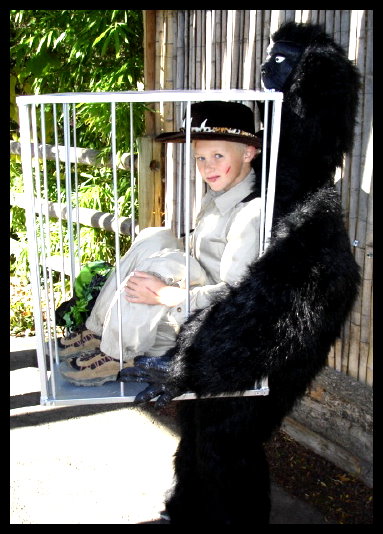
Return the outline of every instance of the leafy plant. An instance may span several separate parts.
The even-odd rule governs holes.
[[[18,112],[16,102],[16,95],[72,92],[136,90],[143,80],[143,31],[141,10],[10,10],[11,34],[11,69],[10,84],[11,108],[10,138],[16,140],[19,136]],[[76,127],[76,143],[78,147],[101,150],[100,161],[109,159],[111,141],[110,106],[106,104],[77,104],[75,109]],[[79,167],[77,195],[74,204],[107,212],[112,212],[114,199],[112,171],[104,167]],[[80,235],[75,235],[75,240],[80,240],[82,263],[101,259],[114,262],[115,234],[100,229],[81,226]],[[11,254],[11,274],[28,284],[28,252],[24,210],[15,206],[11,206],[11,237],[18,252]],[[130,147],[130,104],[119,103],[116,107],[116,135],[119,153],[134,151],[136,147]],[[65,201],[64,168],[60,163],[60,184],[58,188],[55,162],[47,161],[47,191],[43,192],[52,202]],[[129,172],[118,170],[118,201],[120,214],[129,217],[137,205],[133,207]],[[66,237],[61,251],[58,223],[50,218],[49,225],[51,254],[61,254],[68,251],[68,242]],[[18,156],[11,156],[11,191],[23,192],[21,165]],[[46,125],[44,140],[38,130],[39,142],[53,143],[54,134],[51,109],[48,104],[45,108]],[[134,139],[142,134],[144,126],[144,105],[134,104]],[[21,303],[12,302],[13,324],[19,321],[20,329],[26,327],[26,315]],[[63,144],[62,110],[57,106],[57,118],[59,143]],[[130,247],[130,237],[120,236],[120,246],[122,255]],[[73,191],[76,176],[71,175]]]

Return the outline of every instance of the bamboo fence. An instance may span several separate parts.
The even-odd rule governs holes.
[[[343,46],[360,71],[362,80],[354,146],[351,154],[346,157],[343,166],[336,174],[336,185],[341,197],[345,220],[354,254],[361,271],[362,282],[357,301],[328,357],[328,365],[369,385],[373,382],[372,337],[372,259],[373,251],[372,218],[372,116],[373,109],[372,66],[373,10],[145,10],[145,89],[261,89],[260,66],[265,59],[271,35],[282,23],[289,21],[321,23],[330,35]],[[179,205],[183,186],[176,181],[182,169],[182,147],[168,144],[165,156],[166,175],[165,190],[166,224],[179,229],[181,225]],[[158,105],[154,118],[147,118],[151,135],[179,129],[183,111],[179,103]],[[204,192],[203,186],[194,180],[192,187],[194,204],[191,214],[192,219],[198,210],[200,198]],[[256,126],[262,127],[256,115]]]

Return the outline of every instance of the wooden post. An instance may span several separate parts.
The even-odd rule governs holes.
[[[161,176],[163,171],[162,155],[162,144],[155,142],[151,136],[138,138],[139,152],[138,173],[139,230],[141,230],[147,227],[154,226],[162,226],[164,215],[163,207],[164,203],[163,181]]]
[[[162,144],[154,142],[154,136],[158,133],[156,130],[156,121],[155,104],[152,105],[153,111],[145,111],[145,126],[146,136],[138,139],[139,152],[138,161],[138,191],[139,213],[139,229],[154,226],[161,226],[163,222],[164,202],[163,184],[162,175],[164,172],[162,161]],[[146,90],[156,90],[156,28],[157,10],[144,10],[144,81]]]

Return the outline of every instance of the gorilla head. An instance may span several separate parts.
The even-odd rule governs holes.
[[[267,57],[261,68],[263,86],[267,89],[273,89],[277,91],[283,91],[286,83],[290,75],[300,60],[304,47],[296,43],[285,41],[279,41],[269,47]]]
[[[281,212],[291,208],[292,202],[301,200],[305,194],[331,182],[337,167],[342,165],[344,156],[352,148],[359,89],[359,74],[353,62],[349,60],[343,48],[319,25],[290,22],[282,25],[273,35],[267,58],[261,68],[263,85],[269,90],[283,91],[282,117],[278,161],[278,172],[276,196],[276,209]],[[258,103],[262,123],[265,105]]]

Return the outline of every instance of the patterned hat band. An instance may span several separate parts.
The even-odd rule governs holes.
[[[250,137],[252,138],[256,137],[255,135],[245,131],[238,129],[231,128],[225,127],[211,127],[206,126],[202,127],[191,127],[191,133],[205,133],[226,134],[244,136]],[[186,128],[180,128],[180,132],[186,132]]]
[[[184,117],[180,130],[176,132],[164,132],[155,137],[157,142],[178,142],[182,143],[186,142],[186,137],[187,129],[189,129],[191,139],[196,140],[213,140],[217,139],[245,144],[261,148],[262,144],[261,137],[255,133],[254,116],[253,111],[247,106],[237,102],[215,101],[205,101],[191,104],[189,124],[186,121],[186,117]]]

